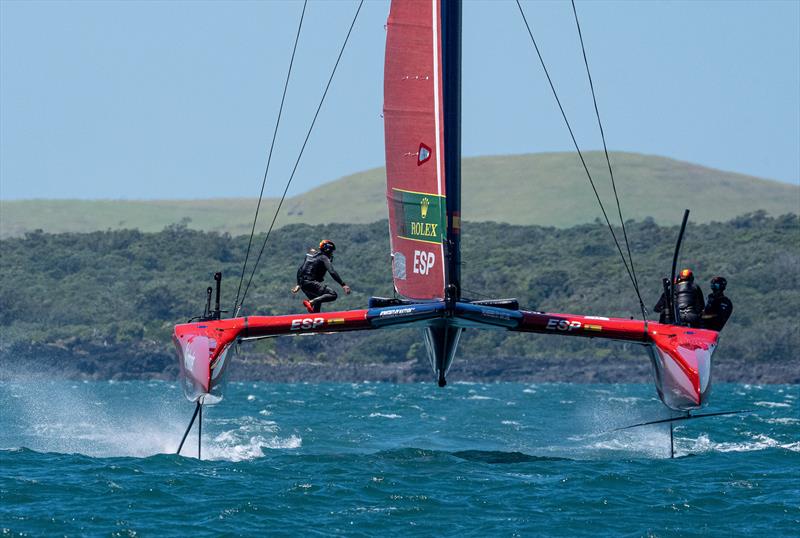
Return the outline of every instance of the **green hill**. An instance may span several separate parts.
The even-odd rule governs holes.
[[[661,157],[619,152],[611,156],[625,217],[640,220],[649,216],[660,224],[673,224],[679,221],[685,207],[692,209],[693,222],[726,221],[734,216],[761,209],[772,215],[800,212],[800,186],[726,172]],[[578,157],[573,153],[537,154],[465,158],[463,165],[463,218],[467,221],[492,221],[523,225],[550,225],[562,228],[593,221],[601,214]],[[193,229],[249,235],[256,203],[254,198],[196,200],[42,200],[0,201],[0,237],[14,237],[39,228],[52,233],[134,228],[146,232],[156,232],[170,224],[183,222]],[[342,178],[286,200],[277,224],[369,223],[386,218],[384,168],[377,168]],[[610,216],[617,213],[602,152],[589,152],[586,159]],[[267,199],[262,205],[259,231],[267,226],[277,205],[277,199]]]

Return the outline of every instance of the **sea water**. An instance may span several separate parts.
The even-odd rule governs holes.
[[[669,426],[657,425],[612,432],[615,428],[669,416],[650,385],[498,384],[453,383],[442,389],[432,384],[303,384],[229,383],[223,403],[204,410],[200,461],[196,427],[190,434],[180,457],[174,453],[194,409],[174,382],[83,382],[6,380],[0,387],[0,527],[3,535],[192,536],[244,535],[453,536],[798,536],[800,528],[800,386],[717,385],[707,412],[746,409],[753,413],[675,423],[675,459],[669,459]]]

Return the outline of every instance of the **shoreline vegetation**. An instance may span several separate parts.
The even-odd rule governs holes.
[[[172,326],[200,313],[214,271],[223,270],[223,309],[232,307],[248,237],[190,230],[184,225],[172,225],[155,234],[132,230],[55,234],[39,232],[0,241],[2,272],[0,279],[0,360],[6,377],[16,372],[76,379],[177,379],[177,363],[171,341]],[[758,211],[721,223],[689,225],[680,265],[692,267],[704,292],[708,293],[708,280],[717,273],[727,277],[735,310],[715,355],[714,382],[800,383],[797,355],[800,332],[796,317],[800,307],[800,227],[795,213],[774,218]],[[639,318],[636,298],[605,224],[595,223],[566,228],[467,222],[462,237],[464,296],[475,299],[516,296],[525,309]],[[418,328],[299,338],[278,338],[242,345],[242,352],[229,366],[229,379],[286,382],[355,381],[428,382],[432,377]],[[577,382],[650,382],[650,360],[641,345],[551,336],[522,335],[499,331],[466,331],[448,378],[452,381]],[[355,291],[333,303],[338,311],[364,307],[370,295],[391,295],[387,222],[369,224],[289,225],[273,235],[245,302],[244,315],[271,315],[303,312],[299,297],[290,294],[296,268],[306,250],[324,236],[337,242],[336,268]],[[626,223],[644,299],[649,310],[660,294],[660,281],[669,269],[677,227],[660,226],[649,219]]]

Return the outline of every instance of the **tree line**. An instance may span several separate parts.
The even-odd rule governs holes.
[[[133,230],[54,234],[37,231],[20,238],[0,240],[0,356],[6,366],[21,361],[67,372],[77,371],[101,378],[119,376],[170,376],[177,372],[171,344],[171,327],[201,313],[214,271],[223,271],[223,309],[232,309],[249,237],[190,230],[184,225],[173,225],[156,234]],[[605,225],[598,222],[562,229],[549,227],[466,222],[462,231],[462,294],[472,299],[514,297],[528,310],[640,318],[638,301]],[[797,214],[772,217],[758,211],[724,222],[688,226],[680,265],[692,268],[705,294],[712,275],[726,276],[735,311],[722,336],[717,358],[735,357],[752,361],[793,359],[800,344],[800,328],[795,317],[800,309],[800,228]],[[290,225],[273,234],[253,279],[242,314],[271,315],[304,312],[300,297],[289,293],[306,249],[329,237],[338,244],[334,264],[353,290],[327,309],[364,308],[370,295],[392,296],[387,222],[370,224]],[[412,360],[427,361],[418,328],[305,338],[281,338],[248,345],[246,352],[255,361],[395,362]],[[477,330],[464,332],[459,357],[491,361],[493,357],[528,359],[571,357],[623,360],[642,356],[641,346],[596,340],[570,339]],[[626,223],[636,273],[647,308],[651,310],[661,291],[661,280],[669,271],[678,227],[664,227],[647,220]],[[263,236],[256,236],[252,244],[260,246]],[[245,285],[252,266],[245,270]]]

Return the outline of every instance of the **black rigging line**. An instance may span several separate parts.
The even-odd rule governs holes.
[[[270,235],[297,169],[308,141],[324,102],[354,26],[364,2],[364,0],[360,0],[359,4],[341,48],[310,126],[280,200],[254,265],[240,302],[234,310],[234,317],[238,315],[238,311],[243,304],[259,263],[269,239]]]
[[[635,280],[609,219],[583,155],[580,149],[572,129],[548,71],[539,48],[533,36],[532,31],[519,1],[515,0],[517,5],[546,76],[561,113],[587,176],[613,239],[629,277],[638,295],[638,291]],[[643,304],[640,296],[640,304]]]
[[[476,296],[480,298],[487,299],[494,299],[498,296],[496,295],[488,295],[485,293],[480,292],[473,290],[469,290],[465,288],[462,288],[462,291],[466,292],[467,294]]]
[[[634,286],[640,303],[640,307],[642,311],[643,319],[646,320],[646,308],[641,297],[630,246],[628,238],[625,223],[622,214],[620,201],[618,196],[604,132],[600,116],[593,82],[588,63],[587,56],[574,0],[571,0],[572,7],[580,41],[581,45],[584,62],[591,90],[595,110],[609,172],[612,186],[618,210],[619,217],[630,263]]]
[[[265,172],[264,173],[259,196],[245,258],[243,264],[235,301],[232,311],[234,318],[236,315],[236,307],[237,307],[253,239],[256,225],[262,200],[277,134],[281,119],[291,73],[303,22],[307,4],[307,0],[305,0],[303,6],[292,53],[281,100],[278,114],[268,155]]]

